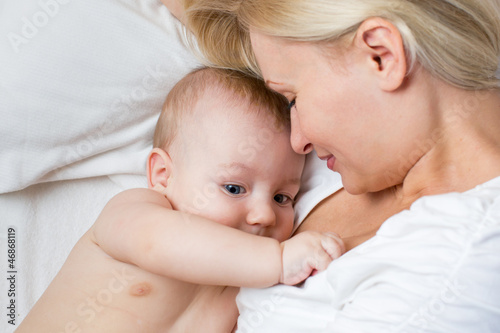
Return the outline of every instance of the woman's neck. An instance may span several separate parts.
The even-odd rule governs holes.
[[[404,202],[410,203],[422,196],[450,192],[463,192],[500,175],[500,91],[465,91],[447,86],[438,92],[444,97],[440,98],[442,104],[437,106],[441,113],[441,117],[438,128],[433,132],[433,145],[408,172],[402,184],[395,187],[396,195]]]

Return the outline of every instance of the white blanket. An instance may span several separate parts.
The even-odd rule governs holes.
[[[53,0],[32,0],[14,1],[0,0],[0,134],[0,299],[0,332],[12,332],[43,292],[62,265],[73,245],[95,220],[105,203],[115,194],[127,188],[145,187],[145,164],[156,120],[168,91],[184,75],[199,64],[183,42],[181,25],[158,0],[87,0],[83,1]],[[9,263],[8,244],[15,244],[15,250]]]

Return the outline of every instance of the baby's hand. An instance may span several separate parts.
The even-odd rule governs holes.
[[[280,279],[280,283],[290,285],[294,285],[301,282],[311,275],[315,270],[320,271],[325,270],[331,261],[337,258],[345,252],[344,243],[336,233],[323,233],[311,231],[305,231],[281,243],[282,249],[282,273]]]

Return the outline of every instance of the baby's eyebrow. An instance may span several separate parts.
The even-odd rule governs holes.
[[[239,162],[232,162],[230,163],[222,163],[218,165],[219,168],[224,169],[243,171],[248,172],[252,170],[250,167],[243,163]],[[301,178],[291,178],[286,180],[285,183],[287,184],[296,185],[300,185],[301,181]]]
[[[244,171],[249,171],[250,169],[250,167],[249,167],[243,163],[239,162],[232,162],[230,163],[223,163],[219,164],[219,168],[228,169],[232,169],[230,170],[237,169],[237,170],[241,169]]]

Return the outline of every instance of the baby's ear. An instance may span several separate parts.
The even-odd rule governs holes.
[[[170,177],[172,168],[172,161],[168,153],[162,149],[158,148],[154,148],[150,153],[147,160],[147,169],[148,187],[163,192],[167,185],[168,179]]]

